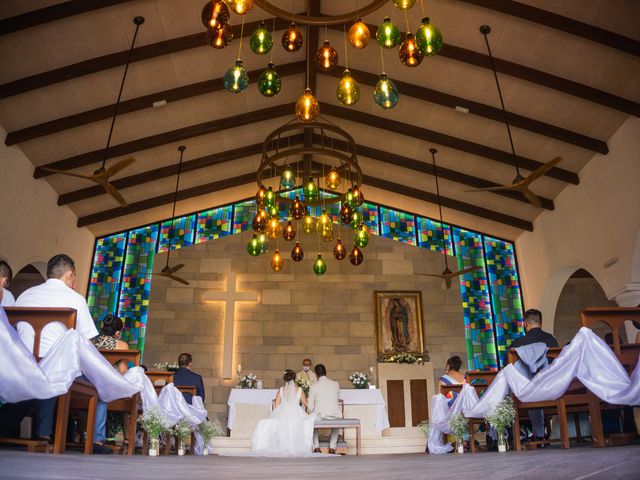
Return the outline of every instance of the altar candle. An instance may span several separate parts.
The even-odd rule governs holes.
[[[242,369],[241,366],[242,368],[241,364],[238,364],[237,370],[239,374],[240,373]]]

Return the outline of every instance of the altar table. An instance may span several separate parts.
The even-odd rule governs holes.
[[[265,418],[270,414],[273,401],[277,393],[276,389],[236,389],[231,391],[228,401],[229,412],[227,425],[233,437],[249,438],[260,419]],[[381,431],[389,427],[389,422],[384,399],[379,389],[341,389],[339,398],[344,401],[345,413],[345,418],[359,418],[363,427],[363,436],[381,436]]]

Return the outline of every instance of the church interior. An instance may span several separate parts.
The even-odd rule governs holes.
[[[640,143],[640,4],[633,0],[343,0],[3,0],[0,4],[0,165],[0,260],[2,368],[0,375],[0,465],[0,478],[83,478],[89,468],[100,478],[140,478],[206,474],[212,478],[324,478],[328,475],[421,478],[449,475],[472,479],[479,470],[498,478],[551,476],[559,478],[634,478],[640,470]]]

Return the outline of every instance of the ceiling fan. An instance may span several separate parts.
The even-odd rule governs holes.
[[[541,207],[541,202],[537,195],[528,188],[534,181],[540,178],[559,163],[563,158],[557,157],[550,161],[545,163],[533,171],[526,177],[521,175],[507,114],[491,50],[488,39],[488,35],[491,31],[490,25],[482,25],[479,31],[483,34],[487,48],[490,61],[496,84],[507,130],[516,171],[516,176],[511,185],[507,185],[469,190],[469,192],[490,191],[516,191],[521,193],[529,203],[539,208]]]
[[[103,159],[101,167],[96,170],[90,175],[79,174],[68,171],[46,167],[42,167],[42,170],[58,174],[81,178],[92,181],[100,186],[124,208],[128,205],[126,201],[117,189],[110,182],[110,178],[134,163],[135,159],[131,157],[119,161],[107,168],[106,165],[110,144],[119,107],[127,74],[139,28],[145,21],[144,17],[140,16],[136,16],[133,21],[136,27],[131,46],[129,52],[116,104],[113,115]]]
[[[173,206],[170,229],[169,230],[169,247],[168,247],[166,264],[157,275],[165,277],[188,286],[191,283],[186,280],[175,275],[175,273],[184,267],[184,264],[179,264],[172,267],[169,266],[175,221],[175,214],[178,192],[180,178],[184,152],[186,148],[183,144],[177,148],[180,152],[180,158],[178,168],[175,191],[174,194]]]
[[[477,266],[470,267],[457,271],[453,271],[449,269],[448,264],[446,248],[446,243],[444,233],[444,227],[441,203],[437,170],[435,155],[438,149],[432,148],[428,151],[430,151],[434,168],[434,173],[436,185],[437,203],[438,203],[440,224],[443,228],[442,239],[444,263],[445,268],[442,273],[438,274],[422,273],[415,273],[419,275],[440,278],[444,279],[447,290],[452,287],[452,281],[454,278],[476,270],[479,270],[483,267]]]

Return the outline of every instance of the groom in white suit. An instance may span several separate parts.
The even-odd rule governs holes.
[[[339,396],[340,388],[338,382],[328,379],[326,369],[323,364],[317,364],[314,369],[318,379],[317,382],[312,384],[310,388],[308,402],[308,411],[313,414],[321,418],[328,419],[341,418],[342,415],[339,404]],[[329,449],[330,454],[336,454],[337,441],[339,429],[331,429]],[[319,433],[318,429],[314,429],[314,452],[320,452],[319,443]]]

